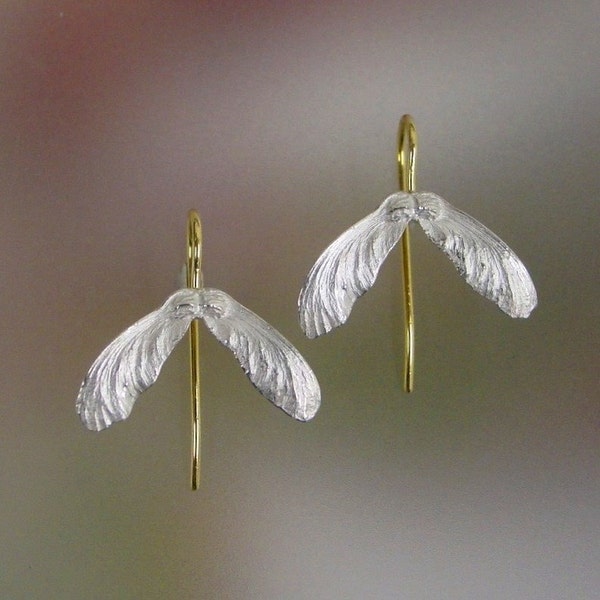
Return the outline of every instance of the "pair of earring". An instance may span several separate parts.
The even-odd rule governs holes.
[[[320,388],[314,373],[295,347],[276,330],[257,315],[220,290],[203,287],[201,267],[201,223],[197,213],[191,210],[188,221],[187,286],[171,295],[161,307],[135,323],[108,345],[92,365],[80,388],[75,407],[86,428],[98,431],[128,417],[138,396],[155,382],[167,357],[190,329],[193,422],[192,437],[192,489],[198,485],[200,444],[199,319],[203,320],[215,337],[232,352],[251,381],[262,395],[295,419],[305,421],[312,419],[320,406]],[[388,196],[379,208],[354,225],[329,245],[310,270],[298,300],[300,324],[307,337],[313,338],[345,323],[356,300],[373,286],[382,263],[393,248],[402,238],[404,259],[405,307],[407,315],[407,339],[406,388],[412,390],[412,297],[407,226],[413,221],[417,222],[431,241],[442,250],[473,289],[496,304],[511,317],[526,319],[537,304],[537,294],[529,273],[515,253],[496,235],[472,217],[454,207],[435,193],[414,191],[414,173],[416,150],[416,134],[412,118],[405,114],[400,123],[398,160],[401,191]]]

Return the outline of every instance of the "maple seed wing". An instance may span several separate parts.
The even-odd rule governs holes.
[[[76,410],[85,426],[91,430],[99,431],[113,424],[128,417],[138,396],[155,382],[166,359],[185,334],[194,316],[190,313],[181,316],[176,312],[177,297],[185,290],[180,290],[171,296],[162,307],[139,320],[122,333],[106,347],[92,365],[80,388],[76,402]]]
[[[300,293],[298,303],[301,328],[309,338],[315,338],[345,323],[356,300],[372,287],[382,264],[389,253],[399,240],[410,218],[397,212],[393,220],[388,210],[384,207],[385,201],[380,207],[347,230],[325,249],[311,269]]]
[[[471,216],[455,208],[439,196],[426,192],[414,194],[421,207],[418,221],[430,240],[439,247],[453,263],[460,274],[475,291],[497,304],[502,311],[515,318],[527,318],[537,304],[537,294],[531,278],[525,266],[513,251],[495,234]]]
[[[289,415],[300,421],[312,420],[320,405],[320,388],[314,373],[295,347],[276,330],[261,318],[226,294],[218,290],[205,290],[207,299],[203,317],[207,326],[217,339],[233,353],[254,386],[270,401]]]

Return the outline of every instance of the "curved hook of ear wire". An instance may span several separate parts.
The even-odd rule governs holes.
[[[189,332],[190,348],[191,402],[192,418],[191,480],[191,487],[193,491],[198,489],[200,478],[201,426],[200,361],[200,336],[199,321],[195,318],[191,323]],[[202,233],[200,217],[194,209],[188,212],[187,237],[186,286],[190,288],[199,289],[203,287],[201,266],[202,250]]]
[[[409,227],[404,230],[402,238],[403,271],[404,293],[405,333],[404,384],[406,392],[412,392],[414,388],[414,307],[411,262],[410,239]],[[413,119],[410,115],[406,114],[401,117],[398,132],[398,171],[400,190],[409,193],[415,192],[415,169],[417,149],[417,138],[416,127]]]

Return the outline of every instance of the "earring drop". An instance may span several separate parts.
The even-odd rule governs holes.
[[[174,292],[159,309],[140,319],[109,344],[94,362],[81,385],[76,402],[76,410],[87,429],[98,431],[128,417],[138,396],[155,383],[165,361],[189,329],[190,341],[192,409],[192,489],[198,489],[200,457],[200,380],[199,319],[203,320],[213,335],[233,353],[248,377],[258,391],[276,406],[298,421],[307,421],[314,417],[320,405],[320,389],[314,373],[295,347],[269,324],[221,290],[203,287],[201,268],[201,251],[202,237],[200,220],[196,211],[190,211],[188,221],[187,287]]]
[[[317,337],[345,323],[356,300],[371,288],[386,257],[401,238],[403,247],[406,336],[405,385],[407,391],[412,391],[414,374],[414,322],[408,224],[416,220],[427,236],[454,264],[458,272],[475,291],[497,304],[502,311],[514,318],[527,318],[537,304],[537,294],[529,273],[517,255],[495,234],[471,216],[455,208],[440,196],[430,192],[415,192],[414,187],[417,137],[413,118],[405,114],[400,123],[398,157],[399,175],[401,191],[388,196],[377,209],[347,230],[324,251],[310,270],[298,300],[301,327],[309,338]]]

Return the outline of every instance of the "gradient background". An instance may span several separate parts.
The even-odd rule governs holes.
[[[600,106],[600,4],[581,0],[537,2],[274,2],[38,2],[5,0],[0,8],[0,180],[1,210],[0,597],[8,599],[589,599],[600,594],[600,497],[598,373],[598,254]],[[187,344],[176,349],[155,386],[140,399],[129,420],[97,435],[82,428],[73,405],[82,378],[101,349],[124,328],[157,306],[173,291],[184,256],[186,211],[197,207],[203,217],[205,282],[222,289],[278,327],[304,353],[322,382],[323,406],[313,422],[299,425],[259,396],[230,355],[208,334],[203,336],[203,482],[197,494],[188,490],[189,421]],[[529,267],[541,302],[529,320],[513,321],[467,287],[447,260],[416,230],[412,237],[417,317],[416,391],[410,396],[401,391],[402,323],[400,251],[392,253],[372,291],[358,302],[347,325],[314,342],[304,338],[297,324],[296,298],[307,271],[328,243],[397,189],[395,157],[397,120],[407,111],[415,116],[420,140],[416,185],[438,193],[478,218],[508,242]]]

